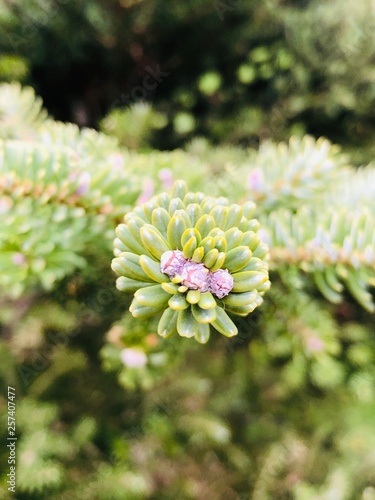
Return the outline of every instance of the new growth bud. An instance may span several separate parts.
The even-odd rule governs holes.
[[[162,273],[166,274],[171,277],[181,273],[184,266],[186,262],[186,260],[183,255],[183,252],[177,250],[175,251],[168,251],[164,253],[161,257],[160,262],[160,268]]]
[[[220,299],[221,299],[230,293],[234,285],[234,279],[227,270],[220,269],[213,273],[210,273],[209,282],[209,291],[215,295]]]
[[[209,291],[215,295],[220,299],[229,294],[233,287],[234,281],[230,273],[226,270],[220,269],[215,272],[211,272],[204,264],[195,262],[189,259],[185,259],[181,251],[178,250],[174,251],[167,251],[161,257],[161,262],[160,266],[161,272],[168,275],[171,279],[175,278],[184,286],[192,290],[198,290],[201,292],[205,292]]]
[[[209,270],[201,263],[197,263],[190,261],[186,261],[180,275],[182,279],[182,284],[190,289],[197,290],[204,292],[208,290],[208,278]]]

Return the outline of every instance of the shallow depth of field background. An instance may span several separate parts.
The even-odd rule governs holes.
[[[375,2],[371,0],[198,0],[184,1],[140,0],[3,0],[0,5],[0,85],[12,83],[33,88],[52,120],[73,123],[106,134],[109,138],[89,132],[82,141],[79,154],[98,170],[110,158],[112,173],[124,169],[120,181],[127,198],[93,200],[110,208],[99,213],[105,229],[97,226],[95,209],[90,216],[90,238],[83,239],[88,226],[82,226],[82,240],[77,247],[84,257],[70,258],[61,274],[46,274],[44,264],[35,264],[33,279],[23,281],[0,256],[0,326],[1,436],[6,437],[6,387],[11,384],[17,388],[18,469],[17,494],[11,497],[7,490],[7,450],[0,449],[0,497],[24,500],[114,500],[132,499],[243,500],[375,500],[375,325],[373,312],[365,311],[347,291],[339,304],[331,304],[315,286],[291,267],[273,275],[274,284],[264,303],[247,322],[240,322],[241,336],[229,340],[215,333],[205,347],[188,338],[159,339],[154,320],[135,320],[127,313],[131,298],[117,291],[110,266],[112,251],[108,242],[124,211],[164,190],[180,177],[187,180],[193,190],[224,195],[236,204],[246,199],[246,171],[260,145],[269,140],[275,143],[305,136],[323,137],[340,146],[346,162],[356,168],[372,162],[375,154]],[[31,94],[15,107],[0,86],[0,138],[36,142],[44,117]],[[125,360],[123,348],[143,348],[148,360],[146,367]],[[78,141],[79,130],[73,129],[60,142]],[[27,221],[39,218],[37,211],[17,213]],[[4,191],[0,193],[0,210],[7,209]],[[323,342],[325,358],[315,355]],[[12,264],[23,266],[21,253]],[[51,124],[51,137],[61,132]],[[10,214],[2,223],[12,225]],[[47,231],[54,234],[53,222]]]

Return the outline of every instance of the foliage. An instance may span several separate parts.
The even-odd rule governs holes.
[[[46,114],[31,89],[7,84],[0,87],[0,116],[7,116],[1,129],[1,247],[0,368],[2,422],[1,435],[6,438],[6,386],[16,387],[17,447],[17,499],[155,498],[168,499],[314,498],[371,499],[375,495],[374,458],[374,365],[373,304],[374,268],[374,165],[353,169],[348,158],[326,139],[292,137],[288,144],[263,143],[258,151],[224,146],[213,148],[201,138],[191,142],[185,151],[139,153],[122,148],[114,138],[93,130],[55,121]],[[234,315],[227,309],[239,334],[230,338],[213,334],[204,346],[177,336],[165,338],[157,334],[159,317],[133,318],[130,294],[118,293],[110,267],[116,225],[134,231],[122,241],[117,234],[115,263],[125,251],[143,263],[149,273],[171,286],[169,276],[159,268],[164,252],[182,252],[185,262],[193,256],[199,241],[178,241],[166,247],[155,248],[146,235],[160,230],[161,212],[173,220],[176,211],[158,207],[171,202],[173,182],[182,178],[196,194],[197,205],[215,213],[214,224],[225,206],[234,218],[227,230],[225,260],[237,228],[251,223],[253,232],[269,246],[270,289],[264,296],[264,303],[250,314]],[[1,449],[1,498],[11,498],[7,488],[7,451]],[[194,213],[182,190],[176,201],[182,216]],[[219,81],[201,80],[201,90],[211,93]],[[226,300],[215,296],[215,307]]]
[[[161,113],[155,112],[149,104],[143,103],[137,103],[130,108],[123,111],[118,109],[112,110],[101,123],[101,128],[105,133],[117,136],[121,144],[131,149],[139,150],[148,146],[153,134],[154,130],[161,129],[165,127],[167,123],[166,117]]]
[[[32,135],[33,141],[4,140],[1,144],[1,201],[3,217],[1,225],[1,264],[2,274],[1,285],[7,287],[13,295],[18,296],[28,287],[40,283],[48,289],[67,274],[85,265],[84,251],[100,235],[109,242],[112,235],[106,234],[110,219],[115,217],[118,209],[125,210],[128,203],[134,202],[139,192],[133,186],[128,174],[124,171],[119,177],[116,172],[115,157],[108,152],[115,152],[114,142],[90,130],[80,132],[77,126],[52,123],[48,120],[41,124],[44,111],[27,115],[22,136],[28,139],[28,127],[38,124],[38,128]],[[3,93],[8,105],[13,101],[17,103],[17,86],[3,86]],[[34,103],[31,88],[19,94],[31,109],[38,109],[38,100]],[[5,138],[11,136],[15,126],[8,120],[3,129]],[[12,269],[14,273],[6,274],[4,269]],[[16,128],[16,136],[21,133]],[[113,208],[115,202],[118,208]]]

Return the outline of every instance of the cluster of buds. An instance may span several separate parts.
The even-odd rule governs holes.
[[[249,201],[243,205],[230,204],[226,198],[215,198],[199,193],[189,193],[183,181],[176,181],[172,194],[162,193],[135,209],[124,217],[124,222],[117,227],[112,268],[119,276],[116,283],[118,290],[135,294],[129,310],[135,318],[144,318],[162,312],[158,326],[158,334],[167,338],[177,333],[184,337],[194,337],[200,344],[208,341],[211,327],[229,338],[239,332],[228,314],[246,316],[263,302],[263,295],[271,285],[268,276],[268,248],[258,234],[259,222],[252,217],[255,211],[255,204]]]
[[[224,298],[232,290],[234,283],[233,278],[227,270],[220,269],[214,272],[211,271],[201,263],[197,263],[189,259],[185,259],[182,251],[177,250],[165,252],[161,257],[161,263],[160,267],[161,271],[169,276],[174,283],[181,283],[182,287],[186,287],[186,289],[198,290],[201,292],[210,292],[220,299]]]

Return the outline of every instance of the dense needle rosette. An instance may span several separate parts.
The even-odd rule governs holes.
[[[167,338],[177,333],[184,337],[194,337],[198,342],[206,343],[210,335],[210,325],[225,336],[230,337],[239,333],[228,313],[245,317],[263,302],[262,296],[270,286],[267,261],[268,247],[258,236],[259,222],[252,218],[255,211],[255,204],[249,201],[243,205],[230,204],[226,198],[215,198],[199,193],[189,193],[184,182],[179,181],[174,184],[172,195],[165,193],[156,196],[124,217],[124,222],[117,227],[112,269],[120,276],[117,280],[117,289],[135,294],[130,309],[133,317],[142,318],[161,313],[158,330],[160,336]]]

